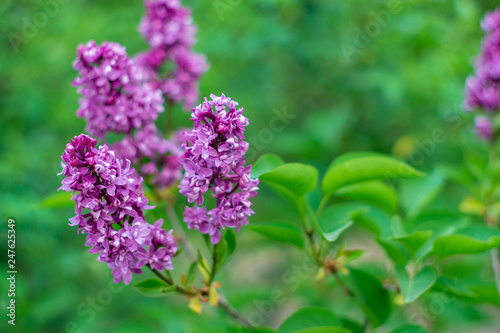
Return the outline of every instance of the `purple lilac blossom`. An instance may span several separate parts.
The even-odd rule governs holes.
[[[248,200],[257,194],[259,180],[250,178],[251,166],[245,166],[245,153],[248,149],[248,143],[244,141],[244,132],[249,120],[243,116],[243,108],[238,108],[238,103],[223,95],[219,97],[211,95],[211,100],[206,99],[203,103],[192,109],[191,119],[194,123],[194,130],[184,133],[185,141],[184,148],[185,152],[182,156],[182,163],[185,173],[180,185],[180,192],[186,196],[189,203],[197,203],[194,207],[185,207],[184,219],[190,229],[195,229],[210,236],[212,243],[217,244],[221,238],[221,230],[226,227],[233,228],[239,231],[242,226],[248,224],[248,217],[254,213],[251,208],[252,203]],[[216,200],[216,207],[208,212],[206,207],[198,207],[204,204],[204,195],[209,189]]]
[[[143,68],[143,76],[157,83],[169,99],[176,103],[183,101],[186,110],[195,104],[198,98],[199,78],[208,68],[205,56],[193,52],[192,47],[196,42],[195,38],[196,28],[193,24],[191,13],[189,9],[182,6],[180,0],[145,0],[146,13],[141,22],[139,30],[145,39],[150,45],[151,49],[137,56],[137,61]],[[169,60],[175,64],[175,69],[165,77],[160,73],[162,65]]]
[[[129,133],[132,129],[141,127],[146,123],[154,122],[158,116],[164,110],[162,93],[155,84],[141,82],[140,71],[135,70],[137,66],[132,59],[128,57],[125,48],[117,43],[105,42],[101,45],[97,45],[93,40],[84,45],[79,45],[77,49],[77,57],[73,65],[80,75],[73,83],[82,97],[77,115],[87,120],[87,130],[90,134],[102,139],[107,132]]]
[[[492,138],[494,129],[493,124],[490,118],[483,116],[477,116],[474,120],[474,122],[476,130],[476,134],[480,137],[486,140],[490,140]]]
[[[481,108],[488,112],[497,111],[500,107],[500,10],[496,10],[487,14],[481,25],[486,32],[486,36],[482,40],[481,50],[479,55],[475,62],[475,75],[468,78],[466,84],[466,99],[464,105],[466,109],[470,111]]]
[[[91,246],[90,253],[99,253],[98,261],[106,262],[111,270],[115,284],[123,280],[125,284],[129,284],[132,278],[132,273],[142,274],[141,268],[147,264],[158,270],[172,269],[172,259],[177,251],[176,243],[171,231],[167,232],[161,228],[163,221],[159,220],[153,226],[146,222],[142,211],[147,208],[148,200],[140,189],[142,180],[134,177],[134,169],[130,168],[130,161],[116,158],[115,153],[105,145],[96,148],[96,140],[82,133],[68,143],[62,157],[62,174],[66,177],[62,182],[61,190],[74,193],[72,199],[75,203],[76,216],[69,220],[71,226],[78,226],[78,233],[87,234],[86,246]]]

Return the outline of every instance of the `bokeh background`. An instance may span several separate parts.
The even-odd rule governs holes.
[[[463,146],[475,140],[469,117],[461,111],[464,80],[472,71],[472,62],[479,49],[482,32],[478,24],[486,11],[493,9],[497,1],[471,0],[400,1],[400,13],[391,15],[369,37],[363,35],[370,23],[377,22],[374,14],[387,9],[388,1],[364,0],[231,0],[211,1],[183,0],[183,4],[192,8],[194,19],[199,28],[196,50],[207,55],[211,68],[201,81],[201,96],[224,93],[241,103],[250,122],[247,138],[252,148],[250,160],[254,162],[261,153],[278,152],[287,162],[300,161],[324,170],[332,159],[342,153],[355,150],[372,150],[394,154],[426,172],[443,163],[461,163]],[[77,45],[92,39],[99,43],[108,40],[124,44],[131,55],[148,48],[136,29],[144,11],[141,0],[41,0],[1,0],[0,5],[0,136],[1,287],[0,307],[6,307],[6,233],[7,217],[17,221],[17,323],[15,330],[19,332],[224,332],[230,320],[216,310],[205,308],[202,317],[192,314],[181,297],[146,298],[130,287],[112,286],[110,271],[83,247],[84,237],[66,225],[73,209],[45,201],[59,186],[60,156],[70,138],[84,131],[84,121],[75,116],[78,97],[70,82],[76,77],[72,65]],[[242,312],[259,320],[255,313],[277,288],[285,292],[286,302],[263,317],[263,324],[275,326],[296,309],[309,304],[320,305],[357,316],[354,308],[339,292],[312,282],[314,271],[295,288],[282,282],[281,277],[293,262],[299,266],[305,258],[297,249],[275,243],[243,229],[238,237],[239,250],[220,274],[227,298]],[[499,324],[487,301],[475,304],[453,299],[437,304],[431,295],[409,309],[396,310],[387,327],[414,314],[435,332],[496,332]],[[266,189],[256,199],[254,221],[290,215],[288,206]],[[481,273],[487,258],[472,256],[459,262],[450,262],[451,270],[464,276]],[[456,187],[446,187],[443,194],[451,205],[457,205],[462,194]],[[189,126],[189,114],[176,108],[175,121],[180,126]],[[350,234],[353,242],[364,243],[363,231],[355,229]],[[33,28],[28,24],[48,10],[52,14]],[[437,142],[432,138],[436,128],[446,132],[446,139]],[[15,46],[12,42],[12,33],[25,38]],[[173,264],[181,269],[186,266],[179,257]],[[5,332],[6,318],[3,314],[0,331]],[[178,212],[185,202],[179,197]]]

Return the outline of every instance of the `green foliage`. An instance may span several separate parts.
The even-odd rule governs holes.
[[[404,301],[408,303],[412,302],[415,300],[428,289],[431,288],[436,279],[437,274],[434,268],[429,266],[426,266],[412,276],[409,275],[404,266],[400,265],[396,265],[395,267],[400,289],[403,296]]]
[[[438,237],[434,242],[434,252],[438,258],[442,258],[458,254],[470,254],[483,252],[496,247],[500,247],[500,231],[486,226],[475,226],[473,227],[465,227],[458,230],[453,234],[445,235]]]
[[[339,319],[330,311],[326,309],[318,307],[308,307],[299,310],[287,318],[281,325],[277,331],[277,333],[293,333],[299,330],[322,327],[327,327],[338,326],[340,323]]]
[[[422,176],[422,174],[410,166],[392,157],[380,154],[368,153],[355,153],[344,156],[333,162],[328,169],[323,180],[322,186],[324,194],[333,194],[339,189],[345,186],[361,182],[380,179],[387,180]]]
[[[170,286],[164,282],[158,279],[152,278],[141,281],[134,286],[138,291],[147,296],[154,297],[162,296],[175,290],[176,286]]]
[[[293,245],[303,250],[305,241],[303,236],[299,229],[295,228],[294,226],[287,222],[275,221],[270,221],[268,222],[264,222],[254,223],[248,226],[248,229],[255,232],[265,236],[272,240]]]
[[[224,294],[239,311],[262,325],[276,327],[284,314],[303,305],[318,305],[293,322],[290,316],[283,324],[287,332],[363,332],[364,320],[378,332],[425,333],[427,329],[409,324],[414,313],[424,313],[428,327],[437,332],[495,331],[499,324],[495,312],[500,298],[494,286],[489,251],[500,246],[500,232],[484,222],[484,211],[499,221],[498,166],[488,164],[488,146],[473,136],[470,116],[462,113],[463,86],[483,34],[478,24],[485,11],[497,7],[497,1],[451,0],[428,2],[401,2],[403,8],[366,45],[345,56],[341,43],[354,44],[377,13],[388,9],[385,1],[182,1],[191,8],[199,31],[196,50],[206,54],[211,67],[201,82],[201,96],[223,92],[239,101],[250,121],[246,134],[250,147],[246,159],[253,164],[252,176],[261,177],[260,189],[252,207],[257,213],[237,235],[231,230],[225,230],[217,255]],[[186,306],[185,297],[175,297],[166,285],[147,271],[134,289],[112,284],[109,270],[83,248],[83,238],[67,226],[67,219],[75,213],[70,194],[55,191],[59,187],[60,155],[69,139],[85,130],[83,120],[75,116],[77,97],[71,83],[76,73],[71,67],[77,45],[91,39],[121,42],[131,55],[147,49],[136,28],[143,12],[142,1],[61,1],[56,13],[17,49],[8,39],[11,32],[22,36],[25,25],[47,9],[46,2],[6,0],[0,4],[0,30],[5,38],[0,54],[0,143],[1,213],[17,220],[20,270],[17,287],[17,305],[18,331],[41,332],[114,332],[164,331],[184,333],[221,332],[275,332],[269,328],[233,328],[234,320],[205,305],[202,316],[195,316]],[[200,251],[198,260],[187,257],[186,248],[174,260],[173,278],[177,281],[185,274],[185,285],[201,285],[212,268],[212,254],[196,231],[184,230]],[[161,114],[161,124],[173,110],[174,124],[190,128],[189,113],[176,108]],[[164,204],[147,195],[155,209],[147,212],[147,221],[165,217]],[[337,272],[323,270],[324,279],[314,279],[327,257]],[[343,295],[342,287],[335,283],[335,274],[341,277],[354,295]],[[185,198],[172,194],[178,214],[185,208]],[[407,303],[394,307],[398,285]],[[282,292],[282,302],[270,302],[276,290]],[[329,196],[318,215],[315,210],[323,199],[321,192]],[[303,250],[273,246],[275,240]],[[436,303],[444,305],[438,316],[431,312]],[[5,223],[0,228],[3,244],[7,244]],[[276,197],[269,187],[291,202],[293,206]],[[321,260],[302,265],[310,256]],[[222,3],[228,10],[222,13],[216,5]],[[303,230],[299,231],[295,222],[301,218]],[[142,295],[154,296],[171,295],[167,300]],[[311,231],[316,247],[309,244]],[[442,141],[434,133],[443,130]],[[348,153],[361,150],[374,152]]]
[[[379,326],[385,322],[389,316],[391,311],[391,304],[388,292],[382,285],[381,282],[371,275],[359,269],[349,268],[348,282],[351,287],[352,292],[353,292],[373,326],[375,327]]]
[[[295,197],[299,198],[312,191],[316,187],[318,176],[318,172],[314,167],[298,163],[289,163],[287,164],[281,165],[270,171],[260,174],[259,179],[268,184],[281,193],[285,193],[286,198]]]

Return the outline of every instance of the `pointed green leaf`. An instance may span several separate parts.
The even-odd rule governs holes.
[[[226,255],[223,261],[221,262],[225,262],[230,259],[236,248],[236,237],[234,231],[231,229],[227,229],[225,233],[224,232],[223,241],[225,242],[226,246]]]
[[[400,288],[402,294],[405,302],[408,303],[412,302],[418,298],[422,294],[430,288],[431,288],[435,281],[437,276],[436,272],[434,268],[430,266],[426,266],[416,274],[413,278],[409,276],[404,266],[400,265],[395,265],[396,273]]]
[[[134,286],[138,291],[147,296],[154,297],[162,296],[176,289],[175,285],[171,286],[160,280],[155,278],[151,278],[145,280],[138,283]]]

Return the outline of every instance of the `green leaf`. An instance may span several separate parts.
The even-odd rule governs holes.
[[[296,246],[301,249],[305,248],[304,247],[304,238],[302,234],[298,229],[293,226],[288,222],[276,221],[272,221],[266,222],[253,223],[245,227],[254,232],[258,233],[276,241]]]
[[[176,289],[175,285],[170,286],[163,281],[155,278],[152,278],[141,281],[134,286],[138,291],[147,296],[154,297],[162,296]]]
[[[338,157],[331,163],[327,169],[327,171],[328,171],[334,167],[352,159],[356,159],[357,158],[377,156],[383,155],[379,153],[375,152],[365,151],[360,151],[358,152],[352,152],[346,153]]]
[[[409,179],[402,184],[400,192],[401,202],[402,206],[405,210],[410,218],[416,215],[423,208],[431,202],[441,190],[444,184],[442,176],[437,173],[435,173],[429,176],[415,179]]]
[[[225,259],[222,261],[224,262],[230,259],[236,248],[236,236],[233,230],[231,229],[227,229],[223,237],[223,239],[226,244],[226,250],[227,250]]]
[[[192,284],[196,276],[198,262],[196,261],[195,261],[190,265],[186,278],[186,285],[188,285],[188,286]]]
[[[398,237],[393,238],[402,243],[408,250],[413,257],[421,247],[432,237],[433,231],[431,230],[424,230],[420,231],[416,231],[409,235]]]
[[[291,193],[293,196],[298,198],[313,190],[316,186],[318,175],[318,171],[313,167],[308,165],[297,163],[289,163],[280,166],[273,170],[260,175],[259,179],[264,182],[270,185],[273,185],[275,189],[283,189]]]
[[[412,302],[418,298],[422,294],[430,288],[431,288],[435,281],[437,276],[436,272],[434,268],[430,266],[427,266],[420,270],[412,279],[408,274],[404,266],[400,265],[396,265],[395,268],[397,277],[402,295],[405,302],[408,303]]]
[[[295,332],[298,330],[315,327],[321,327],[338,326],[340,323],[338,319],[331,311],[324,308],[316,307],[306,307],[295,312],[282,323],[277,332],[278,333],[290,333]]]
[[[350,289],[352,290],[364,311],[374,327],[378,327],[386,321],[391,311],[391,305],[388,292],[387,291],[378,280],[371,275],[363,271],[349,267],[350,272],[347,278],[349,283]]]
[[[391,331],[390,333],[429,333],[426,329],[420,326],[408,324],[401,326]]]
[[[343,250],[341,253],[341,255],[345,257],[344,262],[344,263],[348,263],[353,261],[361,257],[367,251],[363,250],[358,250],[360,249],[356,250]]]
[[[251,177],[253,178],[258,177],[264,173],[269,172],[286,163],[278,155],[272,154],[263,154],[253,165],[251,171]]]
[[[391,233],[391,229],[389,216],[385,212],[378,208],[374,207],[366,207],[366,209],[353,217],[355,223],[363,227],[373,233],[377,236],[389,236]]]
[[[452,295],[458,298],[469,301],[480,301],[479,295],[475,294],[470,287],[456,277],[453,278],[440,276],[436,281],[432,287],[432,290],[442,293],[446,295]]]
[[[76,202],[72,201],[71,202],[72,195],[71,193],[62,191],[61,191],[53,193],[40,202],[41,207],[53,208],[74,207]]]
[[[433,250],[438,258],[444,258],[452,255],[461,254],[470,254],[483,252],[496,247],[500,247],[500,231],[493,228],[477,225],[479,226],[472,226],[461,228],[455,231],[455,233],[441,236],[435,240]]]
[[[342,317],[341,319],[340,317],[341,325],[341,326],[348,329],[353,333],[365,333],[365,329],[364,328],[361,324],[354,321],[348,318]]]
[[[363,155],[356,155],[346,159],[341,156],[335,161],[330,166],[323,180],[322,186],[324,194],[333,194],[339,189],[345,186],[365,181],[381,179],[389,180],[390,179],[408,178],[424,175],[412,167],[388,155],[376,154],[368,154],[364,153]],[[339,158],[342,161],[337,161]]]
[[[343,232],[353,225],[353,217],[354,217],[365,209],[365,207],[360,207],[356,204],[348,203],[346,204],[341,204],[332,206],[326,209],[318,219],[318,222],[325,237],[328,241],[332,242],[338,239],[342,232]]]
[[[379,181],[368,181],[346,186],[336,191],[335,195],[343,198],[355,200],[367,203],[380,208],[389,213],[393,213],[397,206],[397,198],[395,190],[391,186]]]
[[[312,327],[299,330],[292,332],[295,333],[352,333],[352,331],[348,329],[341,327],[328,326],[325,326],[321,327]]]
[[[387,255],[391,260],[397,264],[406,265],[410,259],[408,251],[404,245],[399,242],[392,239],[384,238],[378,238],[377,241],[384,249]]]
[[[224,241],[222,241],[215,245],[215,256],[219,267],[222,262],[223,261],[226,254],[226,242]]]

